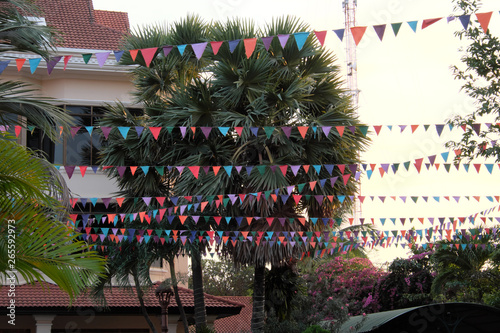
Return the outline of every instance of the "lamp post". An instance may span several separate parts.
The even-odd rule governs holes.
[[[161,319],[162,317],[161,324],[161,332],[163,333],[167,333],[168,331],[168,307],[170,303],[171,296],[173,295],[173,292],[171,288],[160,285],[156,289],[155,294],[159,301],[161,308]]]

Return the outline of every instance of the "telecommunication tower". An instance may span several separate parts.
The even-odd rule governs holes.
[[[359,92],[357,78],[356,44],[351,33],[351,28],[356,26],[356,16],[357,0],[343,0],[342,4],[343,6],[345,18],[345,34],[346,50],[347,78],[347,92],[351,97],[352,105],[355,110],[355,115],[358,116],[357,109],[358,111]],[[362,212],[361,201],[357,198],[361,193],[361,184],[359,184],[357,196],[355,197],[354,206],[354,219],[358,224]]]

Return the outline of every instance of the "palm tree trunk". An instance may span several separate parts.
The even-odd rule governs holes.
[[[168,259],[168,261],[171,275],[172,287],[174,291],[175,298],[179,309],[180,315],[182,319],[185,333],[189,333],[189,326],[188,324],[186,315],[179,295],[178,288],[178,282],[175,274],[175,270],[174,257],[172,257]]]
[[[138,299],[140,303],[142,313],[145,318],[146,321],[150,327],[153,333],[157,333],[157,331],[148,314],[144,303],[143,294],[142,288],[141,288],[136,269],[132,269],[132,274],[133,276]]]
[[[196,331],[198,332],[206,326],[206,312],[204,299],[203,284],[203,279],[201,261],[201,253],[198,251],[193,251],[191,256],[192,260],[193,289],[194,297],[194,305],[195,317]]]
[[[255,269],[254,280],[253,303],[253,309],[251,323],[251,329],[252,333],[259,333],[263,332],[264,327],[265,315],[264,307],[265,299],[265,266],[256,262]]]

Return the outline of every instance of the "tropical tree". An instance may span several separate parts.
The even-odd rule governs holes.
[[[298,257],[311,248],[309,242],[298,239],[297,232],[321,231],[328,223],[312,223],[302,217],[307,216],[321,222],[323,218],[340,217],[351,208],[350,200],[338,200],[337,195],[353,195],[356,187],[353,177],[347,181],[349,171],[355,174],[359,152],[367,141],[361,131],[349,98],[344,90],[334,56],[318,45],[311,36],[299,43],[300,33],[311,29],[296,18],[281,18],[258,31],[251,21],[235,20],[206,24],[196,17],[190,17],[173,25],[169,31],[147,28],[127,39],[126,48],[142,49],[160,45],[178,45],[177,50],[166,47],[169,55],[155,54],[150,67],[146,66],[144,58],[138,55],[136,61],[141,65],[133,70],[133,80],[137,88],[137,99],[145,104],[145,115],[137,118],[123,110],[112,113],[101,123],[106,126],[145,126],[166,128],[153,137],[152,133],[144,131],[140,136],[133,133],[124,138],[118,133],[110,134],[108,146],[103,150],[103,165],[156,165],[154,172],[119,175],[113,172],[124,192],[132,197],[172,196],[176,198],[176,206],[191,206],[189,200],[201,196],[211,203],[196,213],[196,218],[181,219],[174,213],[170,221],[160,221],[160,225],[186,230],[185,235],[213,230],[237,233],[233,242],[217,242],[218,249],[231,256],[237,265],[255,266],[252,332],[262,332],[264,323],[265,265],[282,266],[292,257]],[[204,326],[201,255],[211,244],[202,238],[191,237],[182,248],[191,255],[197,327]],[[204,41],[229,41],[216,50],[208,48],[200,59],[190,48],[183,48],[188,44],[198,46]],[[215,200],[228,194],[238,196],[239,201]],[[278,36],[282,37],[266,41],[252,39],[256,36]],[[226,135],[219,135],[216,128],[228,128]],[[279,236],[288,238],[286,243],[276,241]],[[289,165],[300,166],[293,171],[287,170]],[[208,134],[196,128],[212,129]],[[249,51],[249,43],[255,46],[254,52]],[[226,217],[223,224],[215,217]],[[193,170],[181,172],[187,165]],[[241,232],[251,236],[244,240]],[[258,239],[265,231],[267,238]],[[336,164],[349,167],[332,168]],[[220,173],[218,166],[226,166]],[[159,166],[170,166],[167,171]]]
[[[481,232],[475,229],[459,234],[456,240],[444,240],[439,243],[438,248],[434,253],[431,258],[436,274],[432,284],[431,291],[435,297],[441,295],[448,299],[461,301],[482,302],[484,297],[489,294],[494,293],[500,280],[498,255],[498,251],[496,248],[497,228],[485,230]]]
[[[454,77],[463,82],[462,90],[474,100],[475,110],[471,113],[464,116],[456,116],[449,120],[449,124],[464,130],[460,140],[447,142],[447,147],[454,149],[458,153],[456,159],[471,159],[479,157],[492,157],[500,161],[500,147],[496,144],[499,137],[500,125],[500,101],[498,93],[498,88],[500,84],[500,39],[487,31],[483,31],[483,23],[489,20],[488,16],[492,13],[483,13],[477,16],[478,20],[473,20],[474,15],[480,8],[481,2],[477,0],[454,0],[455,10],[460,11],[465,21],[471,18],[471,24],[465,29],[456,32],[455,35],[468,42],[462,57],[462,65],[453,66]],[[483,22],[478,22],[480,17]]]
[[[60,126],[69,133],[70,117],[61,109],[54,106],[50,98],[35,96],[37,91],[25,83],[14,81],[2,81],[0,85],[0,124],[2,128],[0,139],[0,255],[5,259],[0,262],[0,275],[2,279],[17,279],[15,272],[19,272],[28,282],[51,280],[55,282],[73,298],[94,282],[104,270],[104,260],[93,251],[83,242],[76,240],[71,228],[66,225],[68,218],[68,207],[63,204],[68,202],[69,192],[57,170],[45,160],[15,142],[15,138],[8,131],[12,132],[14,126],[23,125],[35,125],[40,128],[52,139],[58,139]],[[0,1],[0,52],[12,51],[33,52],[47,59],[54,39],[54,31],[47,27],[41,27],[28,20],[23,14],[37,14],[37,8],[29,1]]]

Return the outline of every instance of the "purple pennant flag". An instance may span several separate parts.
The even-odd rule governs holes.
[[[200,60],[208,43],[209,42],[203,42],[201,43],[190,44],[198,60]]]
[[[470,15],[461,15],[463,16],[459,16],[459,18],[465,30],[466,29],[467,29],[470,22]]]
[[[332,188],[333,188],[338,178],[337,176],[335,177],[330,178]]]
[[[332,127],[330,126],[324,126],[323,125],[322,130],[326,137],[328,137],[328,136],[330,132]]]
[[[388,173],[389,165],[390,164],[381,164],[382,169],[387,173]]]
[[[126,167],[124,166],[119,166],[118,165],[117,170],[119,174],[121,178],[122,177],[124,176],[124,171],[125,173]]]
[[[116,62],[119,62],[120,61],[122,56],[124,53],[124,51],[122,50],[115,50],[117,51],[113,51],[115,58]]]
[[[212,127],[201,127],[201,129],[206,138],[207,140],[212,129]]]
[[[355,134],[356,128],[355,126],[350,126],[348,127],[352,133],[353,134]],[[364,134],[366,137],[366,132]],[[361,126],[360,128],[362,128]]]
[[[400,129],[401,134],[405,129],[406,129],[407,125],[399,125]]]
[[[235,168],[238,174],[240,174],[241,171],[243,167],[241,166],[236,166],[233,168]]]
[[[70,180],[74,172],[75,168],[75,166],[66,166],[64,167],[65,169],[67,175]]]
[[[383,40],[384,32],[385,34],[386,24],[381,24],[383,25],[374,25],[373,27],[376,33],[380,40],[381,41]]]
[[[151,197],[142,197],[143,200],[146,205],[149,206],[151,201]]]
[[[106,140],[108,139],[109,134],[111,130],[111,127],[101,127],[101,130]]]
[[[103,204],[105,205],[106,209],[107,209],[111,200],[111,198],[102,198]]]
[[[284,133],[287,137],[288,138],[290,138],[292,128],[290,127],[283,127],[281,128]]]
[[[251,127],[250,129],[252,133],[256,136],[258,136],[258,129],[260,128],[256,127]]]
[[[240,39],[238,39],[234,40],[228,41],[229,48],[231,53],[233,53],[235,49],[238,45],[240,43]]]
[[[278,37],[280,44],[283,47],[281,48],[285,48],[285,46],[289,38],[289,34],[282,34],[278,35]]]
[[[350,170],[353,175],[356,173],[358,166],[357,164],[350,164],[349,167]]]
[[[186,134],[187,128],[188,127],[180,127],[181,135],[182,133],[182,138],[184,138]]]
[[[100,53],[95,53],[99,67],[101,68],[103,67],[111,52],[98,52]]]
[[[432,166],[434,165],[436,157],[436,155],[431,155],[433,156],[428,156],[429,161]]]
[[[145,127],[139,126],[135,126],[135,129],[137,133],[138,137],[140,137],[142,132],[143,132],[144,128]]]
[[[49,75],[51,74],[53,70],[56,65],[62,58],[62,56],[59,56],[55,57],[51,57],[47,63],[47,70]]]
[[[338,30],[333,30],[333,32],[337,35],[341,42],[342,40],[343,42],[344,33],[345,29],[336,29]]]
[[[267,51],[268,49],[269,51],[269,48],[274,37],[275,36],[269,36],[267,37],[262,37],[261,39]]]
[[[473,126],[473,129],[478,136],[480,133],[481,124],[479,123],[473,123],[472,128]]]
[[[173,47],[174,46],[168,45],[167,46],[163,46],[164,57],[165,56],[166,58],[171,51],[172,51]]]
[[[436,125],[436,129],[438,136],[440,136],[444,128],[444,125],[442,124],[436,124],[435,127]]]
[[[294,175],[296,176],[301,166],[302,165],[291,165],[290,167]]]

